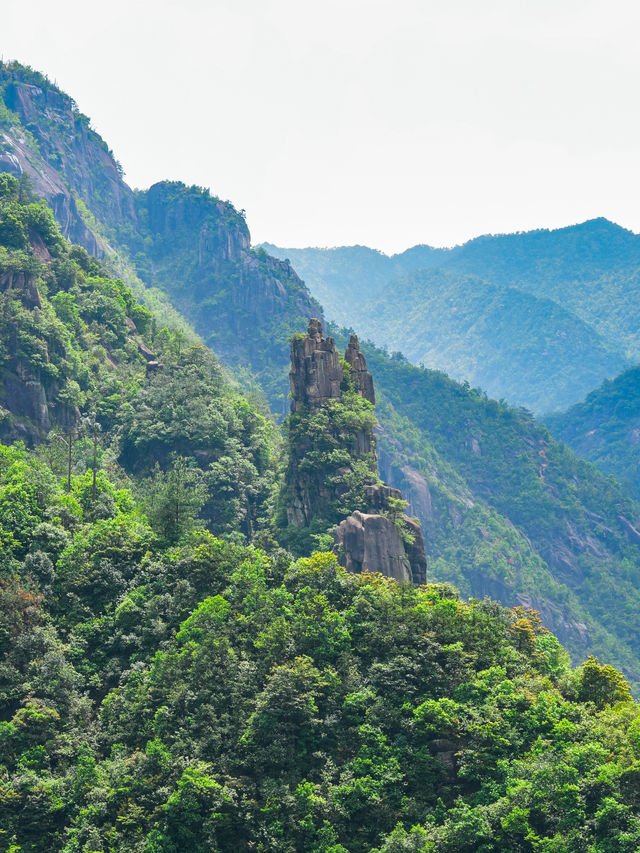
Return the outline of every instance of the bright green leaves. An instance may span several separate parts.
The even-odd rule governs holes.
[[[578,690],[578,697],[582,702],[591,701],[599,708],[618,702],[632,701],[629,686],[621,674],[611,666],[607,664],[600,664],[596,658],[589,656],[581,669]]]
[[[181,626],[176,638],[178,643],[183,644],[190,642],[196,643],[202,640],[205,634],[215,629],[217,624],[225,621],[229,613],[230,605],[222,596],[218,595],[207,599],[200,603],[194,612]]]

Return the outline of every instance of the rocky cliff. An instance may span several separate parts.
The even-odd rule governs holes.
[[[214,197],[206,190],[176,182],[161,182],[136,195],[136,211],[139,223],[138,232],[146,238],[130,240],[130,250],[140,275],[147,285],[160,288],[192,323],[205,342],[229,365],[250,370],[261,382],[276,413],[284,415],[286,404],[286,368],[289,336],[304,329],[310,316],[318,316],[321,310],[289,264],[251,248],[250,233],[243,215],[230,204]]]
[[[230,366],[249,373],[261,384],[276,414],[284,416],[286,408],[288,341],[292,333],[303,331],[310,316],[321,316],[321,309],[287,261],[271,257],[262,249],[252,250],[249,231],[242,212],[203,189],[176,182],[160,182],[148,190],[134,193],[123,180],[122,170],[106,143],[90,126],[89,119],[78,110],[75,102],[43,75],[16,63],[0,64],[0,171],[27,180],[36,194],[48,202],[64,236],[105,260],[145,300],[150,297],[142,284],[162,290],[164,301],[176,306],[201,336]],[[150,296],[155,306],[159,291]]]
[[[81,245],[94,255],[100,255],[104,252],[99,225],[113,234],[134,219],[133,193],[123,180],[120,167],[106,144],[90,126],[89,119],[79,111],[73,99],[62,92],[43,76],[16,64],[0,64],[0,93],[6,109],[0,131],[0,169],[16,176],[27,175],[35,193],[50,205],[62,232],[70,241]],[[97,221],[91,224],[87,209]]]
[[[311,319],[306,335],[295,336],[291,344],[291,415],[289,421],[289,459],[285,486],[286,522],[292,528],[307,528],[317,535],[331,528],[337,554],[347,569],[354,572],[373,571],[401,580],[423,583],[426,579],[426,559],[424,542],[419,524],[404,515],[402,493],[380,482],[377,472],[377,459],[372,408],[375,398],[373,381],[355,334],[351,338],[343,360],[338,356],[333,338],[324,336],[320,319]]]

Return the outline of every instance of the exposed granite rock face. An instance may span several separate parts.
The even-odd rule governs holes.
[[[291,393],[291,413],[303,415],[317,413],[333,401],[341,400],[343,392],[343,371],[333,338],[324,336],[320,319],[311,318],[306,336],[294,336],[291,343],[291,369],[289,374]],[[315,518],[327,518],[328,510],[345,492],[344,478],[351,470],[345,465],[334,470],[319,470],[305,464],[305,458],[312,449],[314,438],[302,432],[290,448],[290,459],[287,473],[290,495],[286,511],[289,524],[299,527],[309,526]],[[349,444],[345,449],[353,461],[368,458],[375,472],[375,439],[371,428],[356,429]],[[337,446],[342,440],[336,435],[327,435],[327,440]],[[377,478],[372,473],[372,484]]]
[[[307,463],[309,451],[316,450],[315,439],[303,430],[291,431],[290,455],[287,477],[289,497],[286,510],[288,524],[297,527],[308,527],[319,520],[327,520],[338,498],[352,500],[345,485],[354,474],[354,466],[366,459],[372,479],[363,483],[359,499],[360,507],[337,524],[334,535],[336,552],[347,569],[354,572],[373,571],[401,580],[425,583],[427,567],[424,540],[419,523],[402,513],[402,492],[377,481],[375,474],[377,463],[375,438],[371,424],[363,419],[361,428],[356,427],[347,441],[340,429],[333,431],[331,402],[345,400],[346,389],[350,388],[372,404],[375,399],[373,382],[356,336],[352,334],[344,359],[351,366],[346,378],[332,337],[324,337],[320,320],[311,318],[306,336],[297,336],[292,340],[290,381],[292,417],[305,418],[326,412],[327,446],[334,447],[337,454],[348,452],[351,463],[335,470]]]
[[[20,341],[15,327],[10,327],[10,331],[3,343],[6,348],[6,355],[0,377],[0,401],[11,417],[0,419],[0,440],[7,443],[17,439],[23,440],[30,446],[43,440],[54,422],[64,428],[74,425],[79,417],[79,411],[56,400],[60,387],[60,381],[29,363],[20,353]],[[11,298],[21,302],[24,307],[34,312],[41,312],[42,303],[35,276],[29,271],[12,270],[0,274],[0,293],[8,293]],[[48,253],[41,241],[36,240],[32,247],[33,253],[44,260]]]
[[[8,130],[0,137],[6,149],[0,155],[0,169],[16,176],[27,175],[35,193],[49,203],[63,234],[72,242],[82,245],[93,255],[100,256],[103,252],[100,240],[86,222],[76,198],[86,204],[98,219],[112,229],[135,220],[133,193],[123,180],[120,168],[103,140],[90,127],[88,119],[79,112],[73,100],[42,79],[40,85],[27,81],[20,69],[0,65],[0,83],[4,83],[4,99],[8,108],[15,112],[36,140],[38,151],[20,130]]]
[[[425,583],[427,578],[427,564],[425,543],[421,527],[418,521],[403,514],[399,516],[393,511],[392,502],[403,500],[401,491],[383,484],[364,486],[369,510],[377,515],[363,515],[357,512],[342,522],[338,527],[336,538],[339,553],[344,551],[347,569],[355,571],[371,570],[401,579],[407,579],[419,584]],[[350,556],[349,549],[350,545],[361,541],[353,538],[358,528],[362,527],[361,539],[363,547],[368,556],[364,561],[358,558],[359,550]],[[398,539],[402,545],[403,564],[406,568],[405,577],[398,574],[396,555]],[[372,569],[369,566],[375,564],[374,555],[382,568]],[[384,519],[386,523],[371,523],[373,518]],[[369,543],[370,537],[377,537],[380,541]],[[398,525],[391,519],[389,515],[395,515]],[[395,535],[391,535],[389,524],[393,528]],[[394,573],[390,574],[391,566],[395,566]],[[366,524],[363,519],[369,520]]]
[[[320,320],[311,318],[306,336],[293,338],[291,345],[291,369],[289,374],[291,391],[291,410],[295,412],[303,408],[318,409],[325,403],[332,399],[340,399],[343,373],[333,338],[322,336],[322,326]]]
[[[373,378],[367,367],[366,359],[360,351],[358,339],[356,335],[351,335],[349,344],[345,353],[345,361],[351,366],[351,376],[358,391],[363,397],[373,404],[375,404],[375,396]]]
[[[17,271],[8,271],[0,274],[0,292],[5,293],[11,290],[15,291],[16,295],[27,308],[41,308],[42,306],[40,295],[33,275],[27,272]]]
[[[63,235],[72,242],[80,244],[92,255],[99,257],[102,253],[97,237],[82,220],[76,201],[56,170],[32,152],[26,143],[21,137],[6,133],[0,135],[0,142],[11,147],[0,154],[0,171],[7,172],[15,177],[27,176],[35,195],[45,199],[51,207]]]
[[[427,580],[427,568],[426,547],[420,523],[416,519],[405,516],[403,520],[405,528],[412,539],[412,543],[406,545],[407,553],[412,572],[412,578],[415,584],[424,584]]]
[[[383,515],[375,514],[367,514],[356,511],[339,524],[336,534],[336,542],[339,556],[343,559],[346,570],[358,573],[365,571],[378,572],[398,580],[413,581],[412,570],[403,540],[393,521]]]

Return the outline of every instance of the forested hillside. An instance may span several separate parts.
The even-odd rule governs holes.
[[[640,269],[640,237],[606,220],[598,219],[566,228],[505,235],[487,235],[447,250],[420,245],[390,257],[362,246],[333,249],[291,249],[265,244],[277,257],[288,257],[324,306],[330,319],[353,327],[379,344],[401,352],[414,362],[442,370],[495,396],[544,414],[576,403],[604,379],[612,378],[640,357],[637,273]]]
[[[636,499],[640,499],[640,368],[632,368],[592,391],[583,402],[575,404],[568,411],[545,418],[549,429],[580,456],[594,463],[603,473],[613,475],[620,483],[624,484]]]
[[[73,477],[69,493],[48,465],[28,458],[20,448],[1,448],[0,469],[4,562],[0,599],[3,675],[0,702],[2,753],[0,844],[13,851],[150,850],[269,850],[312,851],[471,850],[502,851],[590,842],[594,851],[633,850],[640,837],[636,805],[639,713],[621,676],[592,659],[572,672],[558,642],[526,611],[508,611],[488,602],[461,603],[451,589],[431,585],[419,589],[375,576],[346,574],[329,554],[291,562],[284,552],[268,555],[194,530],[168,546],[147,522],[130,490],[116,487],[102,471],[93,495],[90,471]]]
[[[124,184],[118,163],[69,98],[38,73],[14,64],[0,66],[0,702],[0,849],[10,853],[169,853],[248,850],[299,853],[537,853],[633,853],[640,845],[640,710],[630,695],[640,682],[640,508],[619,487],[550,436],[525,410],[510,408],[438,372],[418,368],[344,332],[326,338],[317,306],[289,263],[252,248],[243,215],[204,189],[167,181],[135,194]],[[398,541],[399,574],[363,572],[344,524],[356,516]],[[285,414],[289,338],[292,342],[292,408],[283,436],[263,398]],[[404,500],[380,478],[402,490],[423,526],[429,560],[426,579],[420,526],[404,514]],[[551,315],[577,335],[592,332],[556,308]],[[418,246],[407,256],[422,264],[444,253]],[[509,296],[539,307],[546,298],[509,290]],[[380,260],[358,250],[361,264],[375,274]],[[483,291],[500,317],[496,288]]]
[[[0,171],[27,178],[35,193],[49,203],[64,236],[84,246],[93,255],[103,257],[110,271],[121,277],[166,324],[187,326],[187,321],[246,382],[262,389],[280,416],[286,412],[286,368],[289,335],[304,330],[309,316],[321,316],[322,311],[289,265],[250,247],[250,235],[243,216],[231,203],[212,196],[208,190],[175,182],[160,183],[148,190],[134,194],[122,178],[122,170],[106,143],[90,126],[89,118],[79,112],[73,100],[42,75],[16,63],[0,63]]]
[[[556,410],[566,404],[566,400],[584,395],[606,377],[620,372],[628,364],[620,354],[611,351],[594,329],[560,304],[549,299],[534,296],[514,287],[501,287],[475,277],[435,269],[415,272],[391,284],[392,299],[387,291],[367,304],[365,326],[383,346],[400,351],[413,363],[437,367],[452,377],[482,388],[491,397],[503,399],[537,412]]]
[[[69,474],[89,459],[95,472],[103,459],[118,463],[148,491],[149,513],[170,540],[199,516],[217,533],[253,534],[266,520],[267,508],[275,483],[277,440],[275,426],[238,393],[214,355],[203,346],[187,344],[181,331],[161,328],[151,312],[139,304],[122,281],[110,278],[102,265],[80,247],[68,245],[62,238],[49,209],[40,201],[35,201],[15,178],[0,174],[0,279],[2,383],[0,390],[0,435],[4,440],[23,439],[32,445],[44,442],[42,452],[58,458],[58,465]]]

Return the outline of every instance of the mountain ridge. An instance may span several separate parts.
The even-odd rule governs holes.
[[[357,329],[363,335],[393,350],[402,351],[415,362],[446,371],[516,405],[524,405],[542,414],[568,407],[605,379],[610,378],[640,359],[640,299],[640,236],[602,217],[571,226],[501,235],[484,235],[445,250],[421,244],[391,256],[361,247],[330,249],[282,249],[267,243],[272,253],[290,258],[311,289],[320,298],[330,319]],[[429,276],[447,276],[447,289],[463,295],[471,279],[477,283],[470,293],[473,298],[490,288],[512,302],[513,329],[506,314],[498,334],[491,336],[491,303],[476,299],[472,322],[488,327],[486,339],[471,338],[449,327],[446,338],[455,341],[455,352],[447,352],[443,342],[432,343],[439,334],[439,317],[448,322],[452,316],[443,307],[444,292],[421,295],[415,286],[409,299],[401,296],[408,282]],[[510,346],[528,345],[535,383],[531,383],[526,365],[516,366]],[[516,305],[514,291],[522,292],[524,300],[541,300],[554,303],[555,320],[533,302]],[[554,358],[550,358],[546,342],[566,336],[566,347],[556,346]],[[533,308],[541,334],[532,329],[522,337]],[[483,369],[495,359],[491,351],[497,348],[501,373]],[[406,337],[415,339],[412,347],[402,347]]]
[[[158,294],[176,304],[199,335],[203,328],[202,312],[185,291],[205,292],[213,302],[205,323],[208,336],[215,326],[215,346],[221,357],[236,368],[260,375],[262,385],[275,410],[283,414],[286,407],[286,357],[289,335],[305,330],[309,316],[322,316],[322,310],[290,267],[250,247],[250,236],[243,216],[229,203],[210,195],[209,191],[175,182],[158,182],[150,190],[134,192],[123,180],[122,170],[106,143],[90,126],[90,120],[78,110],[74,101],[42,75],[17,63],[0,64],[0,131],[2,135],[0,170],[29,178],[35,192],[50,204],[64,235],[82,244],[90,253],[107,258],[143,301]],[[166,271],[163,276],[152,233],[147,230],[150,221],[159,221],[164,217],[183,229],[180,235],[170,232],[177,249],[172,268],[168,252],[163,258]],[[180,215],[195,210],[199,199],[201,219],[199,234]],[[182,269],[180,279],[189,286],[174,293],[176,265]],[[277,359],[271,354],[270,339],[278,339],[280,347]],[[154,207],[155,220],[148,215],[149,204]],[[174,308],[174,325],[181,322]]]

